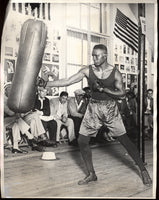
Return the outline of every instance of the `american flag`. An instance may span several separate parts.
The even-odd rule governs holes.
[[[115,22],[115,25],[113,33],[115,34],[115,36],[122,40],[124,42],[134,50],[137,52],[138,52],[138,25],[136,24],[126,16],[118,9],[117,10]]]

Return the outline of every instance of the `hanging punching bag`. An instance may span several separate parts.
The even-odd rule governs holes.
[[[46,25],[41,21],[30,19],[23,23],[23,25],[21,31],[19,48],[17,61],[15,73],[13,79],[12,85],[8,100],[8,105],[10,109],[17,113],[24,113],[30,111],[34,106],[34,104],[36,96],[36,82],[40,69],[42,65],[42,60],[45,46],[46,42],[47,32]]]

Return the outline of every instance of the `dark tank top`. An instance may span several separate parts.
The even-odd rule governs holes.
[[[102,83],[102,87],[105,87],[112,90],[115,90],[114,81],[115,83],[115,73],[116,69],[115,66],[109,76],[105,79],[101,79],[96,76],[93,70],[91,64],[89,67],[89,76],[88,81],[92,94],[92,99],[101,100],[109,100],[113,99],[109,94],[102,92],[94,91],[93,89],[93,85],[95,81],[98,81]]]

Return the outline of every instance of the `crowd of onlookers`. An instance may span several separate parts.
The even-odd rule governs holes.
[[[60,93],[59,97],[55,97],[50,99],[47,98],[47,89],[43,87],[38,87],[36,99],[34,109],[26,113],[15,113],[8,108],[7,104],[7,100],[10,89],[11,84],[5,89],[4,100],[4,130],[10,130],[10,134],[12,139],[12,153],[27,153],[27,151],[19,147],[19,142],[22,138],[26,139],[28,144],[33,151],[43,151],[45,147],[52,147],[56,148],[62,138],[68,138],[68,145],[79,146],[77,141],[79,133],[80,126],[88,104],[89,100],[91,97],[91,92],[89,86],[82,89],[78,89],[74,91],[74,97],[69,97],[69,94],[65,91]],[[125,98],[117,100],[117,104],[125,126],[128,134],[131,136],[135,136],[135,130],[137,130],[138,124],[138,103],[137,86],[133,85],[129,90],[126,90]],[[144,129],[146,136],[152,138],[153,132],[153,89],[148,89],[145,95],[144,110],[144,123],[145,129]],[[114,140],[115,139],[109,136],[107,127],[103,127],[99,132],[100,138],[104,139],[108,141]],[[8,142],[7,141],[6,134],[4,134],[4,143]],[[95,140],[92,139],[91,141],[93,144]]]
[[[140,109],[139,106],[139,99],[137,85],[133,85],[130,89],[126,91],[126,96],[124,99],[120,100],[117,101],[118,107],[120,112],[125,126],[128,134],[130,134],[130,137],[136,137],[136,135],[140,133],[138,132],[139,122],[139,114],[138,110]],[[147,89],[143,97],[144,99],[143,110],[144,120],[143,125],[144,123],[144,128],[145,138],[151,138],[152,140],[153,134],[153,90],[151,89]]]

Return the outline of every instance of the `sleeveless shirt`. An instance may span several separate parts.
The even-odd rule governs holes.
[[[115,83],[115,73],[116,69],[115,66],[109,76],[105,79],[101,79],[96,76],[93,70],[91,64],[89,67],[89,76],[88,81],[92,94],[92,99],[99,100],[112,100],[113,98],[108,94],[103,92],[95,91],[93,89],[93,85],[95,81],[97,81],[101,83],[103,88],[105,87],[112,90],[115,90],[114,81]]]

